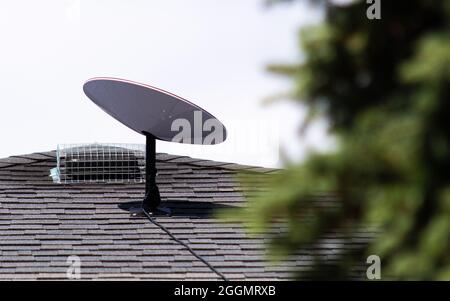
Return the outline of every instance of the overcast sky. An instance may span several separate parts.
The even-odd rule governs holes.
[[[264,0],[231,0],[223,1],[201,0],[39,0],[0,0],[0,105],[0,157],[52,150],[60,143],[108,142],[121,143],[144,143],[144,137],[127,128],[100,110],[83,94],[82,85],[86,79],[99,76],[110,76],[128,79],[156,86],[181,96],[201,106],[223,121],[228,130],[228,141],[218,146],[192,146],[163,142],[157,144],[158,151],[224,161],[266,166],[279,166],[278,150],[281,146],[293,159],[304,156],[306,146],[323,148],[328,145],[323,124],[316,125],[307,138],[300,138],[297,132],[303,113],[301,108],[288,102],[263,107],[261,103],[264,98],[288,89],[289,82],[267,73],[264,68],[272,62],[294,62],[299,59],[296,35],[299,26],[320,20],[320,12],[304,4],[274,6],[269,8],[264,5]]]

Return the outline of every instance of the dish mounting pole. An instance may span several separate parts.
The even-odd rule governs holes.
[[[145,195],[142,204],[141,208],[132,208],[132,216],[145,216],[144,211],[151,215],[158,216],[170,216],[172,211],[168,208],[160,206],[161,200],[159,189],[156,183],[157,170],[156,167],[156,138],[148,132],[143,132],[146,138],[145,156],[146,166],[146,172],[145,179],[146,177],[145,188]]]
[[[156,183],[156,177],[157,173],[156,164],[156,139],[150,133],[145,133],[146,139],[146,175],[145,192],[145,196],[143,202],[143,207],[149,211],[153,211],[159,206],[161,201],[160,196],[159,190]]]

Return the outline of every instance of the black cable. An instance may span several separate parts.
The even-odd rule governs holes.
[[[143,210],[149,221],[158,227],[168,235],[176,242],[184,247],[195,257],[206,265],[212,271],[224,281],[228,281],[228,279],[221,273],[217,270],[207,261],[199,255],[188,245],[179,239],[174,236],[166,227],[159,223],[145,210]]]

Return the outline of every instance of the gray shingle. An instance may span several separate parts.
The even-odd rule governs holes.
[[[177,280],[219,279],[205,265],[146,219],[131,219],[126,211],[119,208],[121,204],[141,201],[145,184],[95,184],[61,185],[53,184],[47,173],[55,164],[55,152],[48,152],[0,159],[0,279],[66,279],[67,257],[74,254],[82,258],[82,279],[124,279]],[[322,244],[303,250],[297,255],[277,265],[265,263],[264,236],[248,238],[239,224],[219,222],[211,216],[212,210],[225,206],[243,206],[243,191],[250,193],[264,189],[264,177],[252,187],[240,187],[235,178],[236,171],[245,170],[262,174],[276,172],[277,170],[163,154],[157,154],[158,181],[163,201],[171,201],[167,204],[173,208],[174,216],[169,218],[158,218],[159,221],[232,280],[282,280],[292,278],[292,270],[296,268],[308,268],[313,264],[312,255],[326,256],[330,261],[337,260],[340,252],[357,248],[371,240],[375,234],[374,230],[363,231],[355,237],[344,237],[337,232],[324,239]],[[333,199],[323,197],[324,206],[333,206]]]

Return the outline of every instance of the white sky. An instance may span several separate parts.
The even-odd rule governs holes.
[[[181,96],[203,107],[221,120],[228,128],[228,139],[224,144],[213,146],[191,146],[158,141],[157,151],[223,161],[265,166],[279,166],[278,151],[280,146],[293,158],[302,158],[307,147],[326,148],[330,143],[326,137],[324,124],[316,124],[306,138],[300,138],[297,131],[303,115],[302,108],[288,102],[263,107],[261,103],[264,98],[284,91],[290,87],[290,83],[266,72],[265,65],[275,62],[291,62],[299,59],[297,32],[299,26],[320,20],[320,12],[305,4],[279,5],[267,8],[262,0],[231,0],[223,1],[201,0],[39,0],[0,0],[0,157],[55,149],[57,144],[103,142],[126,143],[144,143],[144,137],[125,127],[91,103],[83,93],[82,85],[86,79],[98,76],[109,76],[129,79],[153,85]]]

